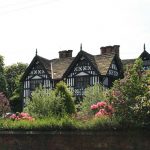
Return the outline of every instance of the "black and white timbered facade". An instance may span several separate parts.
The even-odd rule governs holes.
[[[36,54],[32,61],[26,70],[22,78],[23,86],[24,84],[23,101],[25,105],[27,98],[31,96],[31,92],[35,90],[35,88],[41,85],[45,88],[48,89],[54,89],[57,82],[64,80],[73,92],[76,97],[79,98],[83,96],[84,94],[85,88],[89,86],[92,86],[97,83],[101,83],[103,86],[108,88],[112,86],[113,83],[116,79],[123,78],[123,64],[127,64],[132,61],[135,61],[133,60],[121,60],[119,57],[119,45],[113,45],[115,46],[111,46],[101,47],[101,54],[97,55],[92,55],[82,50],[82,46],[81,45],[80,50],[76,57],[72,57],[72,50],[68,50],[62,51],[59,52],[59,58],[50,60],[44,58]],[[145,69],[146,69],[150,68],[150,57],[144,48],[144,52],[143,52],[140,57],[144,60],[145,60]]]
[[[150,70],[150,54],[146,51],[145,44],[144,45],[144,50],[140,56],[140,57],[143,61],[143,69],[146,70]]]
[[[49,76],[48,72],[43,64],[42,62],[41,64],[41,58],[37,56],[33,59],[33,60],[29,67],[27,69],[24,75],[23,87],[24,87],[23,95],[24,99],[24,103],[26,103],[27,98],[31,96],[31,92],[35,90],[38,86],[42,85],[44,88],[48,89],[52,89],[53,87],[53,82],[50,75]]]

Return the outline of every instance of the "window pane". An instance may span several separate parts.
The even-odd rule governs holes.
[[[42,79],[36,80],[35,81],[34,79],[30,81],[30,88],[32,92],[34,90],[41,85],[43,85],[43,83]]]

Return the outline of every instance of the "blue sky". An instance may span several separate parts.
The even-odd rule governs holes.
[[[82,49],[92,54],[100,54],[100,46],[116,45],[120,45],[120,56],[122,59],[135,58],[139,56],[143,50],[143,44],[146,43],[146,50],[150,53],[150,0],[0,0],[0,55],[5,56],[5,65],[10,65],[14,63],[21,62],[29,64],[33,57],[34,57],[36,48],[38,49],[38,54],[49,59],[58,58],[58,51],[72,49],[75,57],[80,48],[80,43],[84,44]]]

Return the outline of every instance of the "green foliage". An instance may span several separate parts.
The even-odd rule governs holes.
[[[27,64],[20,63],[16,63],[18,64],[15,64],[8,66],[5,67],[5,74],[7,82],[7,89],[8,97],[12,97],[13,96],[16,89],[21,87],[18,85],[20,84],[20,80],[22,75],[25,71],[26,67],[27,69]]]
[[[115,115],[121,117],[123,122],[130,123],[144,123],[148,122],[148,118],[150,117],[150,111],[149,113],[150,107],[150,95],[148,91],[149,91],[147,84],[148,79],[147,76],[143,70],[142,72],[142,61],[143,60],[140,59],[136,60],[134,65],[126,72],[126,75],[124,79],[115,82],[115,83],[112,89],[111,95],[109,95],[109,96],[113,103],[113,105],[115,109]]]
[[[61,83],[58,83],[56,87],[56,90],[50,90],[42,89],[42,87],[37,88],[32,94],[31,100],[28,100],[27,105],[24,111],[26,111],[30,114],[35,117],[40,117],[38,118],[53,116],[60,116],[60,117],[65,115],[66,114],[73,114],[75,111],[75,109],[71,94],[67,88],[66,83],[65,85],[62,81]]]
[[[51,116],[51,115],[56,112],[52,112],[55,111],[55,107],[58,107],[59,104],[55,105],[55,100],[57,104],[58,103],[57,99],[55,95],[55,92],[51,90],[42,89],[42,87],[37,88],[33,93],[32,91],[32,96],[31,101],[29,98],[26,106],[24,109],[24,111],[29,113],[30,114],[34,117],[39,117],[39,118]]]
[[[73,96],[69,89],[68,88],[66,84],[67,83],[65,83],[61,81],[62,82],[59,82],[56,86],[56,91],[55,89],[56,96],[59,96],[61,98],[63,106],[64,106],[64,110],[66,114],[71,114],[75,113],[75,106],[73,100]]]
[[[10,104],[12,113],[13,112],[21,112],[22,110],[22,103],[20,95],[19,91],[20,93],[20,91],[15,90],[14,94],[10,99]]]
[[[4,73],[4,61],[3,56],[0,55],[0,92],[2,92],[6,94],[6,79]]]
[[[91,108],[90,110],[91,105],[96,104],[98,102],[106,100],[105,92],[102,86],[103,85],[97,84],[95,84],[95,85],[91,87],[91,86],[85,89],[85,95],[83,99],[83,102],[81,104],[81,111],[85,113],[90,114],[92,113]]]
[[[25,120],[13,121],[10,119],[0,119],[0,130],[29,130],[35,131],[34,130],[46,131],[47,130],[52,131],[50,130],[57,131],[66,131],[73,130],[71,131],[77,130],[81,131],[90,130],[95,130],[102,131],[106,130],[107,132],[110,128],[110,130],[119,129],[120,127],[118,120],[116,118],[112,118],[112,119],[106,117],[104,118],[90,119],[92,120],[84,121],[78,120],[69,116],[64,116],[60,118],[58,117],[50,117],[46,118],[36,119],[32,121]]]
[[[7,82],[7,94],[10,100],[10,102],[11,108],[13,112],[21,112],[22,110],[22,104],[21,97],[20,93],[21,94],[23,89],[21,84],[20,80],[27,66],[27,64],[19,63],[15,64],[14,64],[10,66],[6,66],[5,69],[5,74]]]
[[[99,118],[95,118],[87,121],[85,124],[86,124],[85,129],[88,130],[104,130],[102,131],[106,130],[108,131],[109,129],[113,130],[119,128],[120,128],[119,120],[118,119],[114,117],[110,118],[106,116]]]

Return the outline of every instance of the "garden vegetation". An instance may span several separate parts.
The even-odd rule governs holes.
[[[48,90],[41,87],[37,88],[32,94],[31,98],[29,99],[25,108],[23,113],[16,114],[0,120],[0,130],[55,130],[114,130],[142,128],[149,128],[150,124],[150,88],[149,90],[150,73],[142,69],[142,62],[139,58],[132,67],[131,66],[126,69],[125,78],[114,82],[112,89],[107,89],[98,84],[97,84],[92,87],[88,87],[85,91],[85,95],[80,103],[76,104],[74,100],[73,94],[64,82],[61,82],[56,85],[56,89],[52,90]]]

